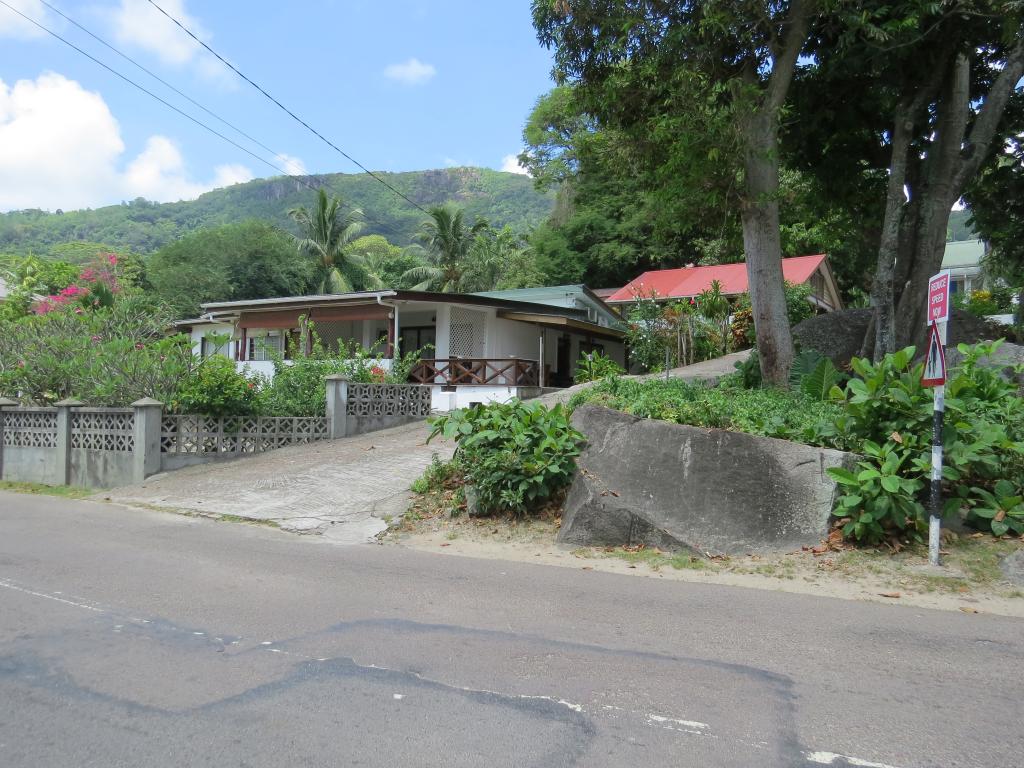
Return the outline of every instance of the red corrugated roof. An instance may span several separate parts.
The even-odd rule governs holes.
[[[645,272],[608,298],[606,302],[628,302],[639,296],[650,296],[653,292],[657,298],[683,298],[697,296],[703,291],[710,288],[713,281],[719,280],[724,294],[740,294],[748,291],[748,282],[745,263],[736,263],[651,271]],[[811,277],[825,258],[824,254],[784,258],[782,262],[784,280],[794,284],[802,284]]]

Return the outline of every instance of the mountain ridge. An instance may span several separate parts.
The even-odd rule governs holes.
[[[112,248],[147,254],[196,229],[256,218],[290,229],[287,211],[299,205],[312,206],[315,188],[322,186],[330,193],[340,195],[347,206],[361,208],[365,217],[364,234],[381,234],[397,245],[408,245],[426,215],[367,174],[331,173],[299,177],[269,177],[212,190],[191,201],[156,203],[140,198],[101,208],[50,212],[34,208],[0,214],[0,254],[46,254],[56,245],[78,241],[102,243]],[[554,194],[538,192],[529,177],[486,168],[462,167],[418,171],[374,172],[423,208],[450,203],[464,207],[470,220],[479,215],[497,227],[508,225],[523,232],[547,218],[554,204]]]

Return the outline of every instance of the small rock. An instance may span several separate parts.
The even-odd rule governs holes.
[[[1000,566],[1002,572],[1005,578],[1012,583],[1019,586],[1024,586],[1024,548],[1007,556],[1001,561]]]

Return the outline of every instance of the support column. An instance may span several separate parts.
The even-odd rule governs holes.
[[[55,403],[57,410],[56,461],[55,485],[70,485],[71,475],[71,463],[70,458],[72,422],[71,408],[82,406],[82,402],[72,398],[68,398]]]
[[[3,459],[4,449],[3,445],[4,423],[4,409],[13,407],[17,405],[16,401],[6,398],[0,397],[0,479],[3,479]]]
[[[133,428],[134,432],[133,459],[133,481],[141,484],[147,477],[159,472],[161,468],[161,456],[160,447],[163,407],[161,402],[151,398],[144,398],[130,404],[134,410]]]
[[[542,388],[546,386],[545,367],[545,341],[546,329],[541,326],[537,326],[540,328],[539,347],[539,361],[538,378],[539,386]]]
[[[329,435],[332,440],[347,436],[347,416],[348,382],[344,374],[332,374],[326,378],[326,414],[328,421]]]

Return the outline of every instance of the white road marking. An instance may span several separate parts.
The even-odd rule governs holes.
[[[401,700],[405,697],[403,696],[405,695],[396,693],[394,694],[393,695],[393,699],[397,700]]]
[[[818,751],[805,754],[809,762],[823,765],[832,765],[838,760],[842,760],[850,765],[862,768],[897,768],[894,766],[878,762],[873,762],[854,757],[839,754],[825,751]]]
[[[9,589],[33,596],[44,598],[75,607],[95,612],[105,613],[105,610],[88,604],[71,600],[56,596],[61,593],[50,594],[39,592],[18,586],[8,581],[0,579],[0,586]]]
[[[706,729],[711,727],[707,724],[701,722],[677,719],[652,714],[648,714],[647,717],[649,721],[660,724],[665,723],[671,723],[687,727],[687,728]]]

